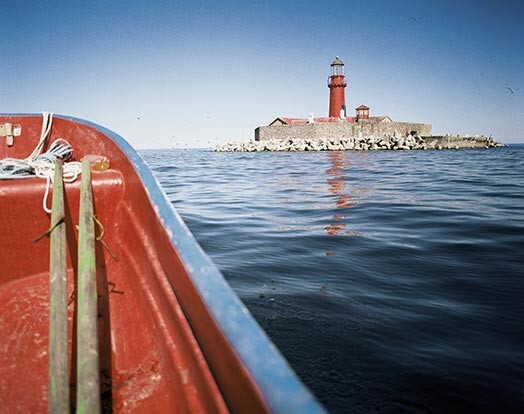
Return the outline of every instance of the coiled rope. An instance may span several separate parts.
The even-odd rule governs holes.
[[[81,172],[81,162],[71,161],[73,152],[73,148],[65,139],[59,138],[54,141],[46,153],[40,154],[43,148],[51,130],[53,117],[52,113],[42,112],[42,125],[40,138],[38,144],[27,158],[23,159],[6,158],[0,160],[0,179],[20,179],[33,177],[46,178],[46,188],[42,204],[43,208],[46,213],[51,213],[51,209],[47,208],[47,200],[51,184],[53,180],[55,165],[58,158],[64,160],[63,173],[64,182],[70,183],[75,181]]]

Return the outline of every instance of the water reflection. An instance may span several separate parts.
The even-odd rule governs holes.
[[[328,156],[332,166],[326,170],[328,176],[327,183],[330,185],[328,189],[332,194],[336,196],[336,208],[346,208],[356,205],[356,202],[352,200],[350,195],[344,192],[346,188],[346,180],[347,176],[346,171],[349,166],[349,160],[346,152],[335,152],[330,152]],[[338,213],[333,215],[333,223],[325,227],[327,234],[333,236],[345,229],[346,225],[344,222],[348,215]]]

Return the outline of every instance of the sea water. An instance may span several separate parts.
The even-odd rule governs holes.
[[[485,150],[268,153],[215,153],[208,150],[165,150],[141,152],[173,203],[201,245],[302,380],[332,413],[499,413],[524,412],[524,144]]]

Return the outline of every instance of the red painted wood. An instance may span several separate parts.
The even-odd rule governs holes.
[[[259,390],[211,315],[193,284],[185,265],[171,243],[132,164],[117,145],[95,128],[55,117],[49,142],[59,137],[67,139],[73,146],[77,161],[85,154],[104,154],[110,161],[110,170],[93,173],[93,190],[96,216],[105,227],[105,242],[117,256],[117,261],[101,244],[97,243],[97,281],[99,297],[99,327],[101,391],[105,411],[142,413],[246,412],[255,413],[268,411]],[[0,180],[0,389],[0,407],[7,412],[47,412],[48,287],[49,241],[46,237],[35,244],[33,240],[49,228],[50,218],[42,209],[45,179],[32,178],[23,180]],[[0,121],[22,124],[22,135],[16,138],[13,148],[0,141],[0,157],[25,158],[35,147],[40,135],[41,117],[0,116]],[[74,228],[78,221],[79,181],[65,185],[68,253],[69,289],[72,295],[75,286],[77,234]],[[70,334],[74,333],[75,305],[73,300],[69,306]],[[73,382],[75,367],[70,366],[71,376]],[[76,340],[71,337],[70,350]]]

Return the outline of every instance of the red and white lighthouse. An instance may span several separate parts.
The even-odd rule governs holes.
[[[340,117],[342,118],[346,116],[345,95],[345,89],[347,85],[345,81],[344,64],[337,55],[335,59],[331,64],[331,73],[328,79],[328,85],[330,92],[329,117]]]

